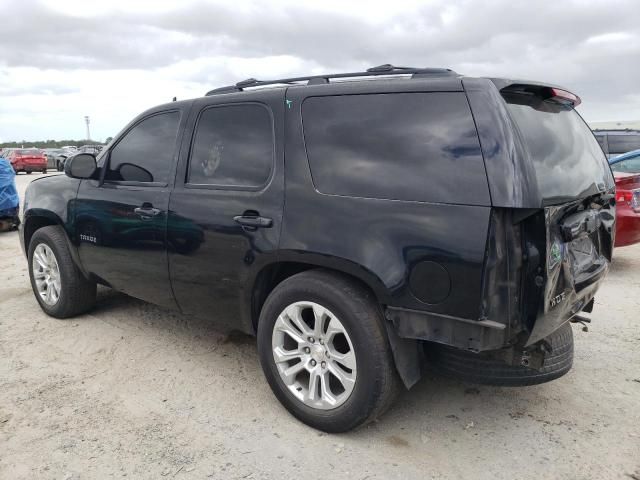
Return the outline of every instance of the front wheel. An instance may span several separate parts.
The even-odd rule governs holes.
[[[290,413],[303,422],[317,429],[334,433],[347,431],[377,418],[391,405],[399,384],[380,309],[373,295],[357,283],[341,275],[321,270],[311,270],[293,276],[280,283],[269,296],[261,312],[258,329],[258,346],[261,365],[274,394]]]
[[[96,297],[96,283],[85,278],[72,259],[63,229],[58,226],[48,226],[40,229],[35,232],[30,242],[28,256],[31,285],[36,298],[41,307],[48,315],[58,318],[68,318],[87,311],[94,305]]]

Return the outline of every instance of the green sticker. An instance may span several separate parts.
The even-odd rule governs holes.
[[[561,248],[559,244],[556,242],[554,242],[551,248],[550,253],[549,263],[549,267],[552,268],[556,265],[561,262],[562,258]]]
[[[288,108],[290,109],[292,106],[293,102],[290,100],[286,99],[285,102]]]

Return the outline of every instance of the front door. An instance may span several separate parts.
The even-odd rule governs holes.
[[[114,288],[135,297],[169,307],[175,306],[168,275],[166,232],[168,204],[174,170],[182,113],[181,109],[161,111],[142,118],[123,134],[104,156],[100,181],[88,180],[81,182],[74,208],[75,229],[79,250],[80,259],[84,269]]]
[[[283,152],[281,143],[276,140],[282,136],[284,105],[284,91],[266,91],[242,94],[240,103],[235,95],[211,96],[195,101],[186,131],[195,131],[190,143],[185,139],[175,186],[170,199],[168,226],[169,265],[174,295],[183,312],[209,317],[223,328],[251,331],[250,307],[252,286],[257,273],[275,258],[278,246],[283,204]]]

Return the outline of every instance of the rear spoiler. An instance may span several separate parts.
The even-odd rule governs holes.
[[[575,108],[581,103],[580,97],[566,89],[562,87],[534,82],[524,81],[515,81],[500,79],[490,79],[500,91],[501,94],[519,94],[537,97],[543,100],[553,101],[565,105],[569,105]]]

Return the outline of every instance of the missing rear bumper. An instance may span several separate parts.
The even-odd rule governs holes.
[[[387,307],[387,318],[392,322],[399,337],[411,339],[430,341],[476,352],[480,351],[501,349],[507,342],[507,330],[505,325],[494,321],[486,320],[476,321],[444,315],[412,310],[396,307]]]

